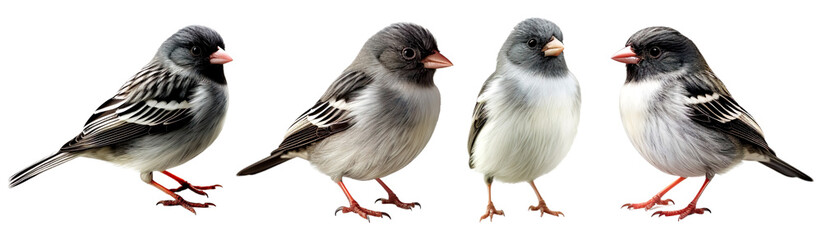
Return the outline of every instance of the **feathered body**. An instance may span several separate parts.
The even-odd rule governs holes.
[[[186,101],[182,104],[188,104],[191,115],[188,123],[173,131],[156,134],[150,134],[135,140],[84,151],[81,156],[99,159],[136,169],[142,173],[149,173],[153,171],[161,171],[178,166],[194,158],[214,142],[221,131],[227,110],[227,101],[228,97],[227,86],[219,84],[204,78],[200,79],[189,77],[188,81],[190,85],[190,102]],[[166,103],[165,109],[175,107],[166,102],[159,102],[155,106]],[[151,110],[147,109],[142,113],[151,115]],[[140,110],[135,113],[135,118],[139,118]],[[159,86],[140,86],[144,87],[155,88]],[[129,87],[130,83],[123,87]],[[143,114],[143,118],[149,116]]]
[[[514,66],[502,66],[497,69],[507,69],[493,74],[486,84],[486,90],[478,97],[478,102],[484,102],[485,113],[488,119],[474,142],[471,164],[475,170],[504,182],[512,182],[531,181],[555,168],[569,151],[576,133],[579,120],[581,98],[578,82],[569,71],[563,76],[547,76]]]
[[[736,144],[727,136],[708,129],[692,121],[689,116],[693,110],[688,107],[689,99],[686,95],[685,88],[681,82],[675,79],[689,76],[684,74],[677,74],[669,76],[659,76],[664,79],[647,80],[627,83],[623,86],[620,98],[620,110],[624,127],[631,142],[643,157],[656,168],[666,173],[678,176],[691,177],[710,175],[724,172],[734,165],[740,162],[744,153],[737,150]]]
[[[408,165],[422,150],[430,139],[438,119],[440,107],[440,94],[435,85],[422,87],[407,83],[399,84],[381,82],[377,78],[357,96],[340,108],[349,112],[344,118],[350,116],[352,126],[347,130],[334,135],[303,150],[286,153],[286,156],[299,156],[309,161],[322,172],[329,176],[335,181],[340,181],[344,177],[360,180],[368,180],[385,177]],[[356,149],[356,151],[339,151],[339,149]],[[365,121],[369,124],[357,124]]]

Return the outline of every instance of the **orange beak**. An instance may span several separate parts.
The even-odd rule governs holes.
[[[444,56],[440,53],[436,51],[434,51],[434,53],[428,56],[422,60],[422,62],[424,66],[424,68],[431,69],[436,69],[448,67],[453,66],[453,64]]]
[[[209,56],[209,60],[211,64],[224,64],[233,61],[233,57],[232,59],[223,49],[218,47],[218,51],[215,52]]]
[[[562,53],[564,49],[564,45],[559,40],[552,36],[551,40],[541,49],[544,53],[544,56],[558,56]]]
[[[636,56],[636,55],[631,48],[631,46],[626,46],[626,47],[617,52],[612,58],[613,60],[627,64],[637,64],[640,60],[640,58]]]

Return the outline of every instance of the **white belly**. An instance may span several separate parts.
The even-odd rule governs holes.
[[[684,95],[669,91],[676,91],[676,86],[665,90],[661,81],[630,82],[623,86],[620,98],[620,110],[624,128],[631,142],[637,150],[651,165],[668,174],[685,177],[694,177],[723,172],[738,162],[733,159],[734,152],[732,144],[719,134],[694,123],[688,118],[689,108],[684,104]]]
[[[554,116],[554,118],[545,118],[541,120],[533,121],[537,117],[520,115],[507,120],[488,122],[478,136],[475,143],[474,164],[476,170],[504,182],[513,182],[530,181],[553,170],[561,161],[569,151],[576,133],[579,116],[571,114],[571,109],[558,109],[546,109],[532,115]]]
[[[474,169],[503,182],[512,182],[531,181],[553,170],[567,154],[575,137],[579,120],[579,111],[580,105],[578,84],[570,75],[567,79],[531,79],[525,83],[515,83],[524,85],[527,103],[521,105],[511,104],[505,96],[510,94],[500,84],[492,83],[482,98],[487,96],[486,105],[490,117],[478,135],[474,144],[473,161]]]

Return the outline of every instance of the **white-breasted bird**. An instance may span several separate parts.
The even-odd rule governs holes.
[[[696,203],[707,185],[716,174],[725,172],[743,160],[756,161],[788,177],[797,177],[806,181],[813,181],[809,176],[778,158],[766,142],[762,130],[750,114],[737,103],[721,81],[712,71],[694,43],[676,30],[666,27],[649,27],[636,32],[627,42],[624,48],[611,58],[626,65],[627,77],[620,96],[620,109],[623,125],[632,144],[647,161],[659,170],[680,177],[645,203],[622,205],[631,209],[641,208],[650,209],[656,205],[666,205],[672,203],[670,199],[662,200],[662,196],[687,177],[706,176],[705,181],[694,199],[685,208],[674,211],[657,211],[651,215],[686,217],[691,214],[702,214],[709,209],[696,207]]]
[[[549,210],[534,183],[535,179],[553,170],[567,154],[575,137],[580,116],[581,94],[577,80],[567,67],[563,52],[564,48],[562,32],[557,25],[545,19],[531,18],[520,22],[510,34],[499,53],[496,70],[483,85],[475,106],[472,125],[468,140],[469,166],[473,169],[484,174],[488,190],[488,203],[486,212],[479,220],[495,215],[504,215],[503,211],[496,209],[491,199],[491,184],[495,179],[504,182],[516,182],[529,181],[538,199],[538,205],[530,207],[530,210],[557,216],[562,212]]]

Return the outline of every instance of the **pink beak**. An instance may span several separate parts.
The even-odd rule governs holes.
[[[444,56],[440,53],[436,51],[434,51],[434,53],[428,56],[422,60],[422,62],[424,66],[424,68],[432,69],[436,69],[453,66],[453,64]]]
[[[233,57],[232,59],[223,49],[218,47],[218,51],[215,52],[209,56],[209,60],[211,64],[224,64],[233,61]]]
[[[627,64],[637,64],[640,60],[640,58],[636,56],[636,55],[631,48],[631,46],[626,46],[626,47],[617,52],[612,58],[613,60]]]

